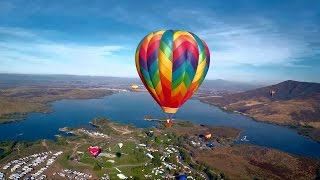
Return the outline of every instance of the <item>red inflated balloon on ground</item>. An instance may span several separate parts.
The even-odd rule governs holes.
[[[96,146],[90,146],[88,149],[89,153],[94,157],[96,158],[100,153],[101,151],[100,147]]]

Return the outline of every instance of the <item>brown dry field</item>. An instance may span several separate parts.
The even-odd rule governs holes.
[[[245,100],[236,100],[234,101],[227,98],[215,97],[211,97],[209,98],[202,98],[201,101],[221,107],[225,110],[235,112],[239,112],[244,115],[254,118],[255,120],[269,123],[292,127],[296,128],[299,133],[303,135],[307,136],[316,141],[320,141],[320,111],[319,113],[320,105],[317,99],[296,99],[284,101],[285,100],[273,101],[266,98],[256,98]]]
[[[252,178],[281,180],[284,179],[315,179],[316,169],[320,164],[320,160],[298,157],[287,153],[272,149],[249,145],[235,145],[230,147],[221,147],[211,150],[195,151],[195,160],[202,162],[217,170],[218,171],[223,172],[231,179],[254,179]]]

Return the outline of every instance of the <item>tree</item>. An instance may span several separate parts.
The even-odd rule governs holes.
[[[210,179],[214,180],[218,180],[219,178],[219,176],[212,170],[208,167],[207,166],[204,170],[204,174],[205,172],[209,178]]]
[[[221,179],[228,180],[229,179],[222,171],[220,174]]]
[[[182,159],[182,160],[188,164],[192,163],[191,162],[191,158],[190,154],[186,151],[182,149],[180,151],[180,155]]]
[[[156,135],[155,139],[154,139],[157,144],[161,144],[161,139],[157,136]]]

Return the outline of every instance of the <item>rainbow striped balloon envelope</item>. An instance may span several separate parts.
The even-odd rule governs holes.
[[[204,80],[208,70],[210,62],[210,53],[208,47],[205,42],[196,35],[190,32],[177,30],[160,30],[149,34],[142,39],[137,48],[135,58],[136,66],[139,76],[146,88],[155,100],[161,107],[165,113],[173,114],[176,113],[180,106],[184,104],[196,91]]]

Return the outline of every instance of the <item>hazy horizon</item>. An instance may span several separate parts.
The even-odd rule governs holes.
[[[320,39],[319,35],[320,25],[319,10],[320,4],[315,1],[306,2],[300,1],[253,1],[249,3],[245,1],[234,1],[227,3],[223,1],[204,1],[200,3],[189,1],[174,2],[166,1],[156,4],[146,1],[137,2],[125,1],[106,2],[102,1],[68,1],[63,3],[38,1],[13,1],[0,1],[0,72],[4,73],[41,74],[64,74],[98,76],[133,77],[138,77],[135,66],[134,55],[137,45],[146,34],[161,29],[180,29],[193,32],[206,41],[211,52],[211,64],[206,79],[224,79],[229,81],[274,83],[290,79],[299,81],[320,82],[318,72],[320,65]]]
[[[102,75],[86,75],[68,74],[49,74],[23,73],[14,73],[0,72],[0,75],[23,75],[42,76],[71,76],[88,77],[92,77],[92,78],[96,77],[103,78],[103,77],[108,78],[120,78],[135,79],[140,81],[140,79],[138,75],[135,77],[116,76]],[[233,83],[240,83],[253,85],[262,86],[267,86],[277,84],[286,81],[298,81],[300,80],[290,79],[275,81],[246,81],[236,80],[224,79],[220,78],[214,79],[206,78],[205,81],[219,81],[219,80],[228,82]],[[301,82],[318,83],[320,82],[306,81],[299,81]],[[142,82],[141,83],[142,85]]]

